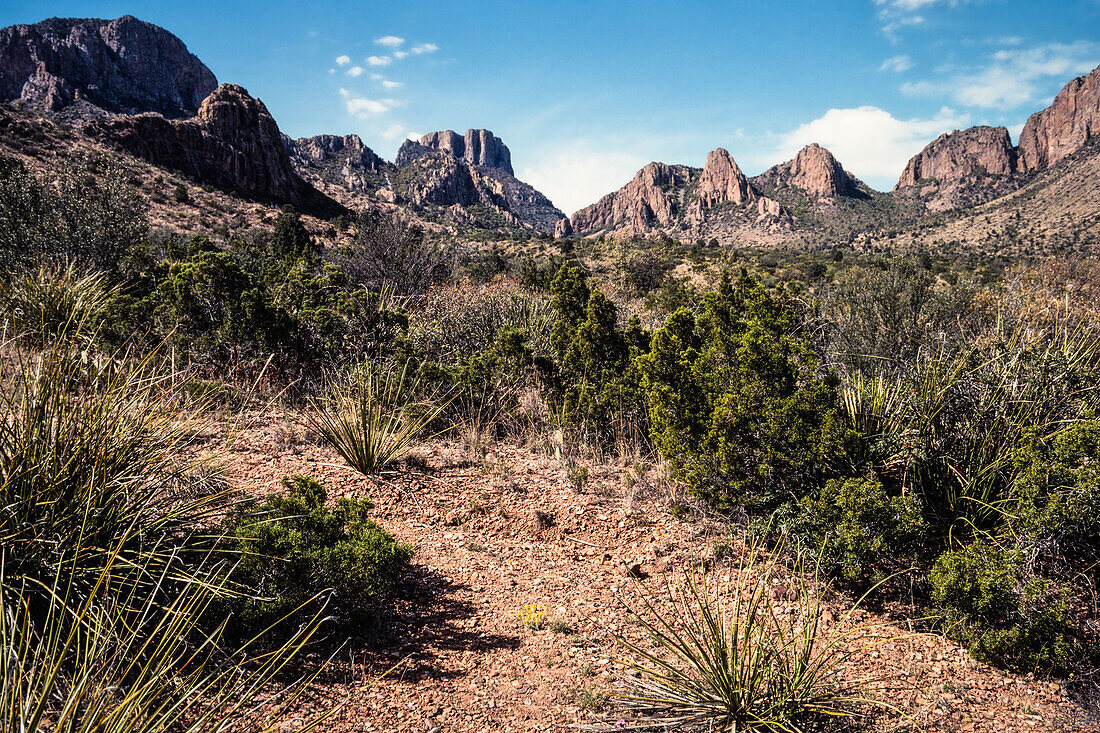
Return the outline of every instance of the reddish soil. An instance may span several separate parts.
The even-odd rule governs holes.
[[[278,490],[282,476],[305,473],[323,482],[331,496],[370,497],[377,522],[416,548],[412,569],[403,583],[402,598],[380,629],[364,630],[374,640],[352,639],[329,667],[296,719],[321,706],[340,705],[321,731],[567,731],[612,715],[605,697],[619,686],[621,648],[613,641],[616,633],[638,640],[642,632],[629,621],[621,599],[636,599],[638,590],[625,568],[638,563],[651,588],[659,588],[688,562],[707,561],[720,569],[730,562],[714,560],[715,544],[729,538],[729,527],[696,511],[674,518],[669,487],[650,470],[640,481],[634,468],[588,462],[589,477],[578,492],[563,462],[522,448],[498,446],[478,457],[455,443],[432,443],[414,449],[415,462],[381,479],[368,479],[346,468],[334,452],[313,442],[293,421],[280,417],[259,417],[234,437],[225,461],[232,481],[259,494]],[[889,677],[871,696],[887,700],[897,711],[875,712],[864,722],[870,730],[969,731],[1100,731],[1056,682],[1011,675],[972,660],[964,649],[938,635],[913,632],[902,622],[857,611],[852,624],[871,624],[880,641],[846,669],[843,675]],[[518,615],[529,603],[546,606],[545,626],[537,631],[524,626]],[[842,620],[844,597],[836,596],[835,617]]]

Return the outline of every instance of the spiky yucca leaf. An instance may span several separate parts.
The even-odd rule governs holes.
[[[449,402],[449,398],[433,401],[419,399],[420,381],[409,374],[409,362],[398,368],[366,365],[354,370],[350,377],[331,381],[326,396],[311,399],[306,422],[333,447],[352,468],[366,475],[380,473],[422,434],[425,428],[439,417]]]
[[[627,652],[625,690],[615,697],[630,721],[621,721],[617,729],[650,730],[699,729],[729,733],[748,732],[797,733],[823,718],[854,715],[860,706],[884,704],[868,698],[861,690],[881,679],[850,677],[842,682],[839,672],[857,656],[885,639],[871,637],[871,626],[848,626],[844,617],[829,631],[823,625],[822,589],[804,572],[804,564],[799,560],[789,578],[778,578],[780,547],[768,554],[758,542],[746,546],[739,566],[731,570],[724,584],[690,569],[679,586],[669,585],[663,598],[642,584],[642,605],[631,610],[648,637],[648,646],[618,639]],[[777,587],[783,587],[782,602],[773,596]],[[796,606],[790,614],[781,605]]]

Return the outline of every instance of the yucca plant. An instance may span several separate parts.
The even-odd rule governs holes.
[[[21,593],[0,568],[0,733],[168,733],[204,733],[228,730],[268,730],[316,675],[316,671],[279,682],[289,664],[316,633],[321,622],[323,605],[316,601],[306,623],[296,624],[282,640],[270,644],[268,631],[229,648],[221,642],[226,620],[211,623],[210,615],[222,595],[227,570],[214,560],[192,570],[192,579],[181,584],[166,573],[169,565],[158,562],[137,568],[123,561],[119,546],[87,589],[86,576],[73,565],[60,567],[42,594]],[[308,731],[324,716],[301,727]]]
[[[125,354],[104,360],[102,367],[82,357],[79,348],[65,341],[33,356],[7,348],[0,357],[0,543],[6,552],[7,584],[23,584],[27,593],[48,586],[57,567],[72,567],[72,581],[89,589],[105,566],[113,547],[120,555],[113,568],[150,567],[158,573],[170,564],[181,578],[190,574],[176,550],[206,553],[209,542],[197,539],[207,521],[224,510],[229,500],[222,492],[193,491],[196,463],[181,457],[199,427],[175,411],[170,381],[156,376],[152,357],[131,364]]]
[[[697,729],[730,733],[751,732],[799,733],[826,718],[854,716],[866,704],[882,705],[866,696],[865,689],[882,680],[867,678],[845,665],[883,639],[872,638],[870,626],[850,626],[843,615],[830,630],[823,623],[822,589],[805,572],[805,564],[798,560],[790,574],[780,578],[782,543],[768,553],[759,541],[747,544],[739,564],[723,583],[696,570],[688,570],[679,586],[669,584],[663,597],[641,583],[642,599],[639,607],[628,606],[648,638],[647,646],[620,638],[619,642],[628,652],[624,689],[615,696],[622,715],[615,729],[652,730]]]
[[[7,280],[0,296],[0,308],[12,333],[42,345],[55,340],[66,334],[86,339],[116,290],[102,273],[84,271],[71,264],[42,264],[36,268],[13,274]]]
[[[310,399],[305,421],[355,470],[365,475],[377,474],[382,471],[406,450],[445,410],[451,398],[429,399],[421,397],[423,386],[418,378],[411,376],[409,361],[398,367],[367,364],[354,369],[351,374],[331,381],[324,396]]]
[[[260,730],[250,717],[279,711],[294,695],[275,681],[321,623],[321,603],[312,603],[313,616],[292,631],[284,643],[265,633],[228,651],[221,641],[227,622],[221,600],[248,593],[232,580],[235,558],[209,529],[235,501],[230,492],[206,481],[186,449],[199,428],[177,412],[171,381],[157,375],[152,359],[134,360],[123,352],[104,359],[88,358],[86,344],[75,343],[69,331],[37,355],[9,344],[0,347],[0,652],[0,733],[77,732]]]

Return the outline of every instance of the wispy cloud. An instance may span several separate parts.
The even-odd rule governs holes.
[[[899,73],[904,72],[912,68],[914,64],[910,56],[906,55],[896,55],[883,61],[879,69],[881,71],[889,71]]]
[[[366,63],[373,67],[389,65],[392,61],[391,56],[377,56],[373,55],[366,58]]]
[[[393,52],[394,59],[400,60],[406,58],[409,54],[409,52],[401,50]]]
[[[391,35],[388,35],[375,39],[376,44],[390,48],[396,48],[402,45],[404,42],[403,38]]]
[[[855,108],[831,109],[820,117],[779,136],[772,150],[752,156],[752,162],[765,165],[793,158],[802,147],[815,142],[829,149],[845,168],[875,187],[882,189],[892,187],[909,159],[941,133],[970,125],[970,116],[945,107],[931,118],[898,119],[886,110],[873,106],[864,106]]]
[[[396,89],[402,87],[404,83],[396,81],[383,79],[380,82],[381,86],[387,89]]]
[[[897,34],[902,28],[923,25],[926,21],[926,12],[932,10],[937,6],[954,7],[965,3],[970,0],[873,0],[878,9],[877,14],[882,32],[895,43],[898,39]]]
[[[350,63],[352,61],[348,55],[340,55],[335,59],[335,63],[339,66],[344,66]]]
[[[358,95],[342,87],[338,92],[344,101],[345,107],[348,113],[360,119],[368,119],[382,115],[401,105],[400,101],[393,99],[372,99]]]
[[[903,94],[916,97],[948,97],[959,105],[1004,110],[1011,110],[1040,100],[1049,89],[1049,82],[1065,83],[1072,76],[1088,72],[1100,64],[1100,45],[1086,40],[1069,44],[1052,44],[1028,48],[1012,47],[999,50],[989,56],[982,65],[963,70],[946,79],[925,80],[903,84],[900,88]]]
[[[439,46],[434,43],[421,43],[423,44],[418,44],[412,47],[412,53],[417,55],[433,53],[439,50]]]
[[[348,76],[355,77],[359,76],[364,72],[363,68],[357,65],[350,68],[345,72]]]

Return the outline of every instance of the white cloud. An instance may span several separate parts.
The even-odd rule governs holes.
[[[367,57],[366,62],[371,66],[384,66],[389,65],[392,61],[391,57],[387,56],[375,56],[374,55]]]
[[[380,74],[376,73],[371,73],[370,76],[371,79],[376,81],[380,81],[384,79],[384,76]]]
[[[440,49],[437,44],[431,43],[424,43],[413,46],[412,53],[419,55],[422,54],[432,53]]]
[[[407,134],[407,129],[402,123],[395,123],[381,132],[381,136],[388,141],[396,140],[405,138]]]
[[[404,85],[400,82],[389,80],[381,80],[381,86],[387,89],[395,89],[399,88]]]
[[[1093,70],[1100,59],[1100,47],[1096,43],[1083,41],[1069,44],[1052,44],[1029,48],[1008,48],[999,50],[989,56],[985,65],[957,73],[949,79],[905,83],[899,88],[905,95],[929,97],[945,96],[964,106],[1010,110],[1040,100],[1049,82],[1065,83],[1070,77]]]
[[[375,43],[390,48],[396,48],[400,46],[404,43],[404,39],[396,36],[388,35],[375,39]]]
[[[334,74],[336,73],[336,69],[335,68],[331,68],[327,70],[329,74]]]
[[[619,188],[631,180],[638,170],[650,161],[636,155],[625,153],[601,151],[587,145],[575,145],[564,150],[559,148],[536,158],[534,163],[522,169],[518,177],[532,185],[551,199],[560,209],[568,214],[595,202],[604,195]]]
[[[896,55],[883,61],[879,69],[881,71],[890,71],[899,73],[904,72],[912,68],[914,64],[910,56],[906,55]]]
[[[339,93],[344,100],[346,111],[360,119],[367,119],[385,114],[395,108],[401,106],[401,102],[393,99],[383,99],[377,100],[359,96],[346,89],[340,88]]]
[[[965,3],[970,0],[873,0],[878,8],[877,16],[883,33],[893,41],[897,41],[897,32],[903,28],[921,25],[926,22],[926,16],[921,13],[941,5],[948,7],[955,7]]]
[[[846,169],[873,187],[884,190],[892,187],[909,159],[940,134],[970,125],[970,117],[944,107],[933,118],[901,120],[879,107],[863,106],[858,108],[830,109],[823,116],[780,136],[778,143],[767,156],[771,164],[793,158],[802,147],[815,142],[828,149]],[[753,162],[762,163],[765,157],[758,154]]]
[[[410,53],[406,51],[399,51],[401,50],[394,52],[393,56],[398,60],[406,58]]]
[[[339,66],[343,66],[349,64],[351,61],[350,57],[346,55],[342,55],[335,58],[335,63]]]
[[[364,72],[363,68],[357,65],[350,68],[345,72],[348,76],[355,77],[359,76]]]

